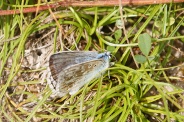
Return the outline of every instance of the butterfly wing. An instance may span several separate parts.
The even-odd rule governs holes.
[[[90,61],[83,63],[74,65],[65,69],[64,71],[60,73],[57,80],[57,84],[56,88],[59,93],[58,95],[61,97],[61,95],[63,96],[69,92],[71,95],[76,93],[82,86],[90,81],[95,78],[99,76],[109,67],[109,63],[102,59],[98,59],[96,60]]]
[[[93,51],[65,51],[51,55],[49,62],[50,72],[51,70],[51,75],[52,75],[54,80],[55,80],[59,79],[57,77],[59,73],[63,71],[63,69],[64,69],[72,65],[77,64],[88,61],[92,60],[97,59],[98,53],[99,52]]]
[[[53,90],[54,96],[58,96],[61,97],[68,93],[68,91],[71,95],[75,93],[85,84],[95,78],[99,76],[109,67],[109,57],[110,53],[109,52],[97,54],[99,53],[91,51],[85,52],[69,52],[65,51],[67,52],[57,53],[53,55],[52,55],[49,62],[51,74],[52,77],[50,77],[51,84],[50,85],[51,89]]]

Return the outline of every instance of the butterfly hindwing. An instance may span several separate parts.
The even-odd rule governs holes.
[[[58,84],[56,85],[60,85],[59,91],[61,92],[63,91],[67,91],[73,94],[77,91],[85,84],[93,79],[99,75],[103,73],[101,72],[105,70],[107,66],[105,65],[104,64],[104,60],[102,59],[96,59],[98,60],[89,61],[81,64],[77,64],[70,67],[69,67],[62,72],[58,77]]]

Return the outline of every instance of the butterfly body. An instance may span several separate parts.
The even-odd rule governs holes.
[[[110,53],[108,52],[98,54],[100,53],[93,51],[72,51],[74,52],[68,51],[62,51],[64,52],[53,54],[50,58],[49,63],[52,79],[54,83],[52,83],[53,89],[56,95],[57,96],[61,97],[67,94],[68,93],[71,95],[75,94],[82,86],[89,82],[93,79],[98,77],[109,67],[109,63]]]

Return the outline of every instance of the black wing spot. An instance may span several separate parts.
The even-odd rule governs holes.
[[[91,68],[92,65],[90,65],[92,64],[88,65],[88,68]]]
[[[97,65],[96,64],[92,67],[96,67]]]

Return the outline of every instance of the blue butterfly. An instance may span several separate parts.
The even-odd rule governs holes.
[[[99,53],[95,51],[63,51],[63,52],[52,54],[49,60],[49,66],[51,75],[50,82],[51,82],[50,86],[55,96],[61,97],[69,93],[71,95],[75,94],[81,87],[95,78],[99,77],[102,73],[104,73],[106,69],[110,66],[110,52]]]

